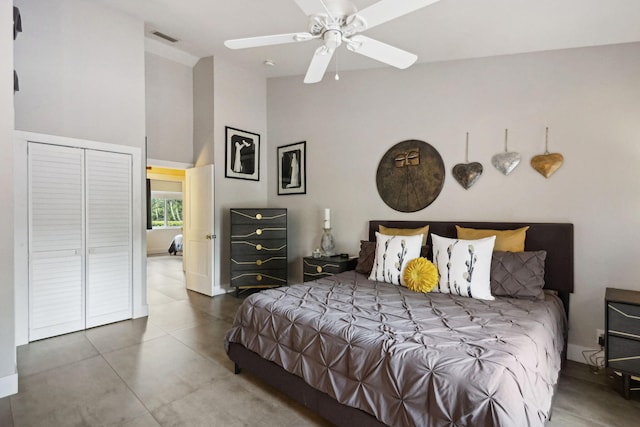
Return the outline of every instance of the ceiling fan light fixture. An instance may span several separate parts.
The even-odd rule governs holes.
[[[323,35],[323,39],[328,50],[329,49],[334,50],[341,45],[342,41],[342,34],[339,30],[333,29],[328,29]]]

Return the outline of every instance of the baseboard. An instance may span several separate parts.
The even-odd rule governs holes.
[[[168,251],[168,248],[164,247],[162,248],[148,248],[147,251],[147,255],[170,255]]]
[[[1,398],[18,393],[18,373],[13,374],[5,377],[0,377],[0,398]]]
[[[567,353],[567,359],[585,364],[587,362],[583,355],[583,351],[596,351],[600,348],[595,348],[585,347],[573,344],[568,344]],[[602,355],[604,356],[604,352]]]
[[[149,314],[149,308],[148,304],[145,304],[138,307],[134,307],[133,318],[135,319],[143,317],[147,317]]]

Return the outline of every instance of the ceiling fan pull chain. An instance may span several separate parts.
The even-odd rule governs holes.
[[[336,52],[335,55],[335,73],[334,80],[337,81],[340,79],[338,72],[338,52]]]

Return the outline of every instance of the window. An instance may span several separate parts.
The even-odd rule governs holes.
[[[151,211],[152,227],[153,229],[162,228],[179,228],[183,226],[183,214],[182,193],[166,192],[158,192],[152,191],[151,198]]]

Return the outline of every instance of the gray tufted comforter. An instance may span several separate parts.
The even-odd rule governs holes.
[[[362,409],[390,426],[542,426],[549,415],[553,393],[560,369],[565,321],[561,301],[549,294],[542,300],[499,298],[489,301],[436,293],[425,294],[415,293],[403,287],[370,281],[364,275],[351,271],[313,282],[264,291],[247,298],[238,311],[232,329],[227,333],[226,342],[236,342],[289,371],[344,404]]]

